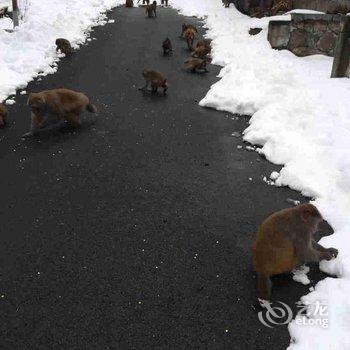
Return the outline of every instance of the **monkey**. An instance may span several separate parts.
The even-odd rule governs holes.
[[[184,36],[187,42],[187,44],[189,51],[192,51],[193,49],[193,45],[196,33],[198,33],[192,28],[187,28],[184,34]]]
[[[225,7],[225,8],[229,8],[230,4],[235,2],[232,0],[222,0],[222,2]]]
[[[202,59],[196,58],[190,58],[185,61],[185,69],[187,69],[191,71],[192,72],[199,72],[197,71],[204,72],[209,72],[206,67],[206,61]]]
[[[146,8],[146,14],[148,14],[148,17],[152,17],[154,14],[154,17],[157,17],[156,11],[157,3],[156,1],[152,1],[154,2],[150,5],[147,5]]]
[[[203,59],[207,57],[205,56],[211,52],[211,48],[209,43],[208,45],[206,42],[201,41],[199,42],[198,42],[195,50],[192,54],[192,57]]]
[[[168,90],[168,85],[167,80],[162,73],[156,70],[148,69],[144,69],[142,73],[146,83],[147,84],[143,87],[139,88],[139,90],[146,91],[148,87],[149,83],[151,83],[152,93],[156,93],[159,87],[163,88],[163,94],[166,94],[167,88]]]
[[[60,51],[66,55],[70,55],[73,51],[73,50],[70,43],[67,39],[59,38],[58,38],[55,43],[56,43],[56,51],[60,50]]]
[[[38,130],[50,124],[61,124],[67,121],[72,127],[80,127],[80,114],[86,110],[91,113],[97,113],[97,108],[92,104],[90,102],[89,98],[83,93],[67,89],[61,88],[59,89],[48,90],[36,93],[31,93],[28,98],[27,104],[31,111],[31,122],[30,131],[23,135],[22,137],[34,136]]]
[[[182,25],[182,31],[180,37],[181,38],[185,38],[185,36],[184,36],[187,29],[191,28],[196,32],[194,33],[198,33],[198,32],[196,27],[192,25],[188,25],[184,23]]]
[[[8,112],[6,107],[2,104],[0,104],[0,128],[2,128],[6,125],[7,121]]]
[[[163,41],[162,45],[163,51],[163,55],[170,55],[168,54],[172,53],[172,45],[170,39],[168,37]]]
[[[164,5],[164,2],[167,7],[168,5],[168,0],[161,0],[161,4]]]
[[[126,0],[125,7],[130,8],[134,7],[133,6],[133,0]]]
[[[323,219],[317,208],[311,204],[301,204],[295,207],[284,209],[274,213],[264,220],[257,232],[253,245],[253,264],[257,275],[258,299],[269,300],[270,298],[272,284],[270,278],[271,276],[292,271],[296,267],[307,262],[318,262],[323,259],[330,260],[338,255],[338,250],[334,248],[325,248],[314,241],[313,236],[317,229],[319,224]]]

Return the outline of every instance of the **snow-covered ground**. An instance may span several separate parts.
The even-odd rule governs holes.
[[[64,37],[71,41],[75,48],[85,42],[89,35],[89,31],[93,26],[106,24],[105,11],[125,2],[124,0],[51,0],[47,1],[39,0],[19,0],[19,4],[23,17],[21,24],[12,34],[2,29],[12,29],[12,22],[7,18],[0,18],[0,102],[10,95],[15,93],[16,89],[26,87],[27,83],[40,74],[45,75],[56,71],[59,57],[55,50],[55,40],[59,37]],[[0,0],[0,6],[8,4],[10,9],[12,0]]]
[[[300,58],[287,51],[272,50],[267,40],[267,28],[269,19],[252,19],[241,14],[231,5],[229,9],[225,9],[219,0],[172,0],[171,4],[185,15],[203,17],[208,28],[207,36],[213,39],[213,63],[224,66],[220,73],[221,80],[214,84],[199,105],[235,113],[252,115],[249,126],[244,133],[244,139],[261,147],[261,151],[271,162],[284,165],[274,183],[278,186],[288,186],[314,198],[317,206],[335,230],[335,234],[322,239],[321,243],[326,246],[333,246],[339,249],[339,257],[329,262],[321,261],[320,268],[324,271],[338,276],[338,279],[328,278],[318,283],[313,292],[302,298],[304,302],[324,301],[328,302],[329,322],[328,328],[306,325],[302,326],[293,321],[288,328],[293,340],[290,350],[323,349],[341,350],[350,349],[350,80],[346,78],[342,79],[330,79],[332,58],[321,56],[315,56]],[[252,27],[260,27],[264,30],[256,36],[250,36],[247,31]],[[289,14],[278,18],[289,19]]]

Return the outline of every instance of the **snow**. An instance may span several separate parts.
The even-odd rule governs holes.
[[[91,27],[107,24],[105,11],[124,3],[124,0],[52,0],[48,1],[36,0],[20,0],[19,4],[23,18],[18,28],[12,34],[2,29],[14,29],[10,18],[0,18],[0,102],[10,95],[14,95],[17,89],[22,89],[26,87],[28,82],[41,75],[53,74],[57,69],[57,62],[63,55],[56,52],[55,47],[55,40],[59,37],[63,37],[71,41],[73,47],[77,48],[87,41]],[[0,5],[11,5],[11,1],[0,0]]]
[[[323,238],[320,243],[327,247],[333,246],[339,249],[339,256],[331,261],[322,261],[319,266],[321,270],[338,277],[337,279],[329,277],[318,283],[313,291],[301,299],[307,304],[319,300],[326,301],[329,306],[329,323],[327,328],[301,324],[300,316],[289,325],[292,341],[289,350],[324,349],[341,350],[350,349],[350,294],[350,163],[350,80],[346,78],[342,79],[330,79],[332,58],[318,55],[302,58],[294,56],[291,52],[272,50],[267,40],[267,27],[270,19],[289,20],[290,15],[259,19],[248,17],[240,13],[231,5],[229,9],[224,8],[219,0],[190,1],[186,0],[172,0],[171,4],[184,15],[202,17],[208,30],[207,37],[213,39],[212,63],[223,67],[219,75],[221,79],[211,87],[206,96],[200,101],[200,105],[228,112],[251,115],[250,124],[244,133],[244,140],[258,146],[257,151],[265,155],[269,161],[284,166],[278,175],[273,174],[276,186],[287,186],[315,199],[314,203],[335,231],[333,235]],[[259,27],[263,29],[257,36],[250,36],[247,31],[254,27]],[[273,183],[264,176],[263,180],[269,184]],[[299,276],[295,278],[307,281]],[[304,9],[303,13],[311,13]]]

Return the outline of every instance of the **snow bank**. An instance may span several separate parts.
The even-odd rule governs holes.
[[[288,326],[293,341],[289,350],[310,349],[344,350],[350,347],[350,186],[350,79],[330,79],[332,58],[321,56],[299,58],[287,51],[272,50],[267,40],[267,28],[269,19],[252,19],[239,13],[235,8],[225,9],[219,0],[172,0],[172,5],[181,11],[184,15],[203,17],[208,28],[207,36],[213,39],[213,63],[224,67],[219,74],[221,80],[214,84],[199,105],[235,113],[252,115],[249,126],[244,133],[244,139],[262,147],[260,151],[272,162],[284,166],[274,181],[277,186],[288,186],[314,198],[316,205],[335,230],[335,234],[322,240],[323,245],[337,247],[340,251],[338,258],[329,262],[324,261],[319,265],[323,271],[336,275],[339,279],[327,278],[318,284],[313,292],[303,298],[305,302],[320,300],[328,302],[329,318],[329,327],[301,326],[295,321]],[[252,27],[259,27],[263,29],[257,36],[250,36],[247,31]],[[290,15],[277,17],[288,20]]]
[[[59,37],[64,37],[71,41],[74,47],[77,47],[87,39],[89,31],[93,26],[105,24],[105,11],[125,2],[121,0],[52,0],[48,1],[38,0],[19,0],[19,6],[22,10],[23,18],[19,27],[12,34],[1,29],[11,28],[8,18],[0,19],[0,102],[10,95],[15,93],[17,88],[24,88],[35,76],[49,74],[56,71],[59,57],[55,50],[55,40]],[[12,1],[1,0],[1,6],[7,3],[10,5]]]

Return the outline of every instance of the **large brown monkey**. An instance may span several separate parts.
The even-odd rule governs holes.
[[[260,299],[269,300],[271,293],[271,276],[291,271],[299,265],[308,262],[318,262],[323,259],[330,260],[338,254],[337,248],[324,248],[313,240],[313,235],[317,230],[319,223],[324,220],[315,206],[311,204],[302,204],[295,207],[282,210],[275,213],[268,217],[261,225],[258,230],[253,247],[253,263],[257,273],[258,283],[258,295]]]
[[[24,137],[33,136],[39,129],[44,127],[49,124],[67,122],[74,127],[78,127],[80,124],[80,114],[86,110],[92,113],[96,113],[97,111],[96,107],[90,103],[89,98],[83,93],[67,89],[54,89],[30,94],[27,103],[31,110],[31,124],[30,131],[22,136]]]
[[[167,80],[162,73],[156,70],[150,69],[144,69],[142,73],[143,76],[145,80],[145,85],[144,87],[140,87],[139,90],[144,91],[146,90],[151,83],[152,93],[156,93],[158,89],[159,88],[163,88],[163,92],[165,95],[168,88],[168,85]]]

